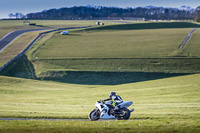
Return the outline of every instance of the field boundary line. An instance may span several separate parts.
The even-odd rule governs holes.
[[[34,40],[30,43],[29,44],[24,50],[14,57],[9,61],[7,63],[0,67],[0,72],[10,64],[14,61],[16,60],[25,54],[31,47],[41,36],[41,35],[49,33],[56,31],[64,30],[73,29],[77,29],[88,28],[92,26],[84,26],[82,27],[73,27],[61,28],[55,29],[48,31],[47,31],[40,33],[39,34]],[[40,31],[38,30],[33,30],[32,32],[36,31]],[[13,39],[9,44],[14,41]],[[41,28],[40,30],[42,30]]]

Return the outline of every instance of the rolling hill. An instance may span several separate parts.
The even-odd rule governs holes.
[[[134,121],[110,121],[100,122],[68,121],[53,122],[45,121],[12,121],[6,126],[7,121],[0,121],[0,131],[6,131],[10,129],[20,132],[29,130],[41,132],[45,129],[46,131],[50,131],[48,125],[51,124],[51,132],[60,130],[80,132],[81,128],[84,131],[90,132],[99,130],[101,126],[111,123],[115,125],[111,127],[104,126],[102,130],[112,132],[116,129],[124,131],[136,131],[163,132],[167,132],[176,130],[178,132],[195,132],[199,131],[200,101],[199,85],[200,75],[195,73],[194,75],[182,76],[157,80],[119,85],[80,85],[43,81],[15,78],[0,76],[0,107],[0,117],[7,118],[74,118],[74,119],[78,118],[87,119],[88,114],[94,107],[95,101],[108,97],[109,91],[116,91],[123,99],[125,101],[133,100],[135,110],[130,118]],[[138,130],[138,124],[142,125]],[[130,129],[124,129],[125,126]]]

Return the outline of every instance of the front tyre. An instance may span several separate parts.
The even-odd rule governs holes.
[[[119,120],[128,120],[130,116],[130,112],[129,109],[125,108],[124,109],[120,110],[124,113],[118,116],[115,117]]]
[[[94,109],[94,110],[90,112],[89,117],[90,120],[93,121],[97,121],[100,117],[100,113],[99,109]]]

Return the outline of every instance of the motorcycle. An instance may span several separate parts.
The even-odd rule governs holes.
[[[131,114],[134,110],[134,109],[129,110],[128,107],[132,105],[134,103],[131,101],[127,101],[120,103],[117,105],[115,105],[119,107],[117,108],[119,109],[115,110],[112,104],[112,101],[109,101],[105,103],[106,102],[101,101],[97,101],[95,105],[96,107],[96,109],[92,110],[89,115],[89,119],[92,121],[96,121],[100,119],[111,119],[124,120],[128,120]]]

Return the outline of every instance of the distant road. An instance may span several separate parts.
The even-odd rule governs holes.
[[[184,41],[179,48],[179,49],[183,49],[184,47],[187,43],[191,37],[194,31],[198,29],[197,28],[193,28],[195,29],[191,30],[187,36]]]
[[[5,48],[15,39],[22,34],[28,32],[35,31],[46,30],[48,29],[29,29],[27,30],[17,30],[9,33],[3,37],[0,41],[0,52]]]
[[[105,21],[107,22],[111,22],[122,23],[126,23],[127,24],[132,23],[134,22],[122,21]]]

